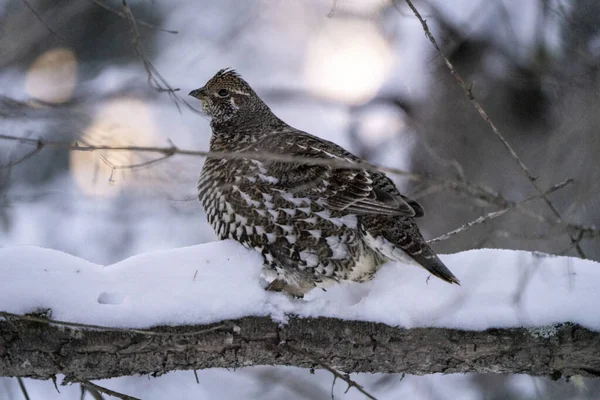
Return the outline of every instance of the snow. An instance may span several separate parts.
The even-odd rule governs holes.
[[[232,241],[220,241],[189,247],[142,254],[108,266],[98,265],[59,251],[30,246],[18,246],[0,249],[0,310],[19,314],[50,308],[54,319],[118,327],[148,327],[157,325],[204,324],[247,316],[270,316],[284,324],[288,316],[312,317],[321,316],[378,322],[405,327],[444,327],[480,330],[492,327],[544,326],[567,321],[600,330],[600,319],[593,307],[600,302],[600,265],[592,261],[520,251],[483,249],[442,256],[443,260],[462,282],[462,286],[451,285],[434,278],[429,279],[426,271],[411,265],[388,263],[376,275],[374,280],[368,283],[335,285],[324,291],[316,288],[303,299],[294,299],[282,293],[266,292],[260,274],[262,266],[260,255]]]
[[[118,327],[146,327],[165,324],[201,324],[251,315],[268,315],[285,323],[286,317],[293,314],[303,317],[324,316],[382,322],[406,327],[431,326],[477,329],[492,327],[537,326],[543,329],[532,330],[532,334],[547,334],[543,326],[569,321],[600,330],[600,319],[594,309],[599,300],[600,269],[597,262],[521,251],[484,249],[440,256],[461,280],[462,286],[450,285],[434,278],[429,279],[425,271],[412,265],[390,263],[381,268],[371,283],[334,285],[325,292],[315,289],[303,299],[293,299],[283,294],[266,292],[260,275],[261,257],[231,240],[138,255],[108,266],[99,265],[59,251],[31,246],[16,246],[0,249],[0,310],[22,314],[41,308],[51,308],[53,319]],[[238,370],[212,369],[198,371],[199,385],[191,371],[175,371],[156,379],[130,376],[96,382],[122,393],[150,400],[171,398],[203,400],[217,397],[223,399],[298,399],[331,397],[332,375],[321,369],[312,374],[306,368],[257,366]],[[413,398],[418,399],[479,399],[481,390],[470,382],[476,375],[451,375],[407,376],[401,380],[398,374],[352,374],[352,378],[379,399]],[[38,381],[26,379],[26,386],[31,398],[64,400],[81,398],[78,385],[62,387],[56,392],[51,381]],[[516,375],[506,381],[520,393],[536,392],[538,379]],[[0,378],[0,398],[22,398],[15,379]],[[338,381],[334,389],[335,398],[353,400],[365,397],[354,389],[345,394],[346,385]],[[576,398],[589,398],[583,393]]]

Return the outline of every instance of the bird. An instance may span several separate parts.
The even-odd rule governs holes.
[[[266,290],[286,292],[299,299],[316,287],[325,288],[333,283],[369,281],[387,261],[399,261],[420,266],[435,276],[447,282],[460,285],[459,281],[427,244],[414,220],[425,215],[420,203],[401,194],[391,179],[371,164],[334,143],[292,127],[276,116],[245,80],[233,69],[227,68],[219,71],[202,87],[188,94],[199,100],[202,113],[210,119],[211,134],[209,151],[198,180],[198,197],[208,221],[220,240],[231,239],[261,254],[264,262],[261,274],[268,283]]]

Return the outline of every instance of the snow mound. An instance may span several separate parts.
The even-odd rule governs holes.
[[[20,314],[50,307],[53,319],[118,327],[146,327],[158,325],[202,324],[248,316],[270,316],[283,322],[288,314],[309,317],[322,316],[379,322],[406,327],[427,326],[482,330],[491,327],[541,326],[564,322],[578,323],[592,329],[600,330],[600,317],[594,309],[600,302],[600,265],[592,261],[520,251],[482,249],[441,256],[443,260],[462,282],[462,286],[451,285],[427,275],[425,271],[411,265],[388,263],[376,275],[373,281],[361,284],[334,285],[325,291],[315,289],[302,299],[293,299],[284,294],[267,292],[260,277],[261,256],[232,241],[222,241],[190,247],[139,255],[109,266],[101,266],[55,250],[25,246],[0,249],[0,310]]]

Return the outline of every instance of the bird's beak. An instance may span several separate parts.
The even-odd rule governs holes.
[[[203,88],[199,88],[201,89],[196,89],[191,91],[188,95],[194,97],[198,99],[202,96],[204,95],[204,93]]]

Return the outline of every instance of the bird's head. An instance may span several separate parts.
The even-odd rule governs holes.
[[[215,74],[203,87],[190,92],[189,95],[200,100],[202,111],[215,122],[224,122],[247,115],[254,114],[264,108],[268,109],[254,91],[248,84],[238,73],[231,69],[222,69]]]

